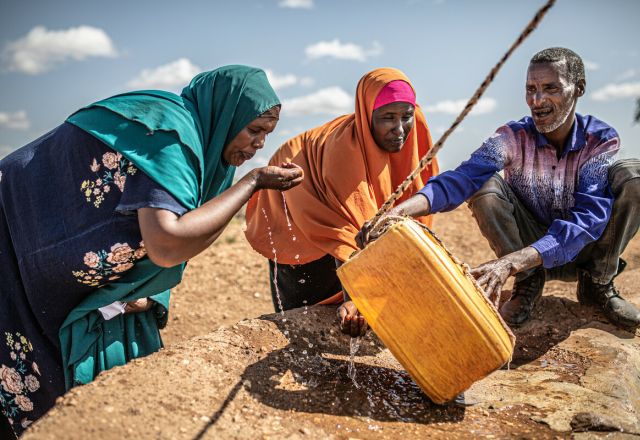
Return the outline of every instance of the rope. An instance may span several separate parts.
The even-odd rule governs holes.
[[[465,118],[479,100],[494,79],[499,70],[516,49],[536,28],[550,8],[554,5],[555,0],[548,0],[546,4],[538,10],[536,14],[509,49],[492,69],[471,98],[470,98],[465,107],[453,123],[420,161],[417,167],[411,173],[398,187],[392,195],[388,198],[375,215],[368,223],[375,228],[380,219],[393,205],[397,200],[406,190],[411,183],[431,162],[433,158],[440,150],[449,136]]]

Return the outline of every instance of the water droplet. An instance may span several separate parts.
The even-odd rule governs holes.
[[[302,354],[303,353],[305,355],[307,355],[307,350],[303,350]]]
[[[293,257],[297,260],[299,260],[299,254],[297,254]]]
[[[354,359],[355,361],[355,355],[359,349],[360,345],[360,338],[356,337],[351,337],[350,342],[350,353],[348,369],[347,375],[352,381],[355,387],[359,389],[360,387],[356,380],[356,369]]]
[[[314,344],[310,343],[308,345],[309,348],[313,348]]]
[[[285,334],[283,335],[288,335],[289,333],[288,329],[287,331],[286,329],[283,333]]]
[[[305,279],[301,279],[297,281],[300,283],[303,284],[307,281]]]

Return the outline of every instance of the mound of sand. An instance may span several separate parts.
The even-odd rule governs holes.
[[[640,336],[612,328],[601,315],[576,303],[574,283],[549,282],[532,320],[516,332],[518,341],[513,363],[471,387],[460,402],[441,407],[430,403],[387,350],[370,334],[364,339],[354,359],[357,387],[348,375],[350,338],[338,333],[333,307],[313,307],[287,312],[285,323],[278,314],[241,320],[273,311],[268,287],[266,262],[247,246],[237,220],[214,246],[190,263],[184,283],[175,292],[171,320],[164,334],[167,347],[158,353],[104,373],[94,383],[71,390],[51,412],[27,430],[24,439],[147,438],[170,439],[221,438],[472,438],[558,438],[573,430],[576,437],[592,438],[593,432],[618,431],[617,436],[640,435]],[[436,231],[457,256],[472,266],[493,257],[465,207],[437,218]],[[625,296],[640,305],[634,286],[640,285],[640,240],[635,240],[625,254],[630,266],[617,281]]]

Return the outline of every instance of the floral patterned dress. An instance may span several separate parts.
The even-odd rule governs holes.
[[[137,209],[147,207],[167,209],[181,215],[187,211],[170,194],[123,157],[87,133],[68,123],[64,124],[0,161],[0,418],[3,414],[18,434],[53,405],[56,398],[66,391],[61,363],[59,329],[69,312],[91,292],[121,277],[146,255],[138,224]]]

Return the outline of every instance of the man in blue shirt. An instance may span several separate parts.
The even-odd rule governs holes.
[[[546,279],[578,280],[578,298],[581,303],[598,306],[611,322],[622,327],[640,326],[640,310],[619,296],[612,280],[626,265],[619,257],[640,226],[640,161],[634,160],[614,161],[620,145],[618,134],[612,127],[592,116],[583,116],[575,113],[577,101],[585,92],[586,84],[583,61],[573,51],[563,48],[548,48],[534,55],[528,67],[525,96],[532,115],[502,126],[466,161],[456,168],[431,179],[420,192],[390,211],[390,215],[420,216],[453,209],[467,200],[482,232],[499,258],[474,268],[472,272],[489,297],[498,305],[502,287],[509,276],[516,276],[512,297],[500,308],[501,315],[511,325],[520,325],[528,319],[543,290]],[[367,239],[368,229],[365,225],[361,234]]]

